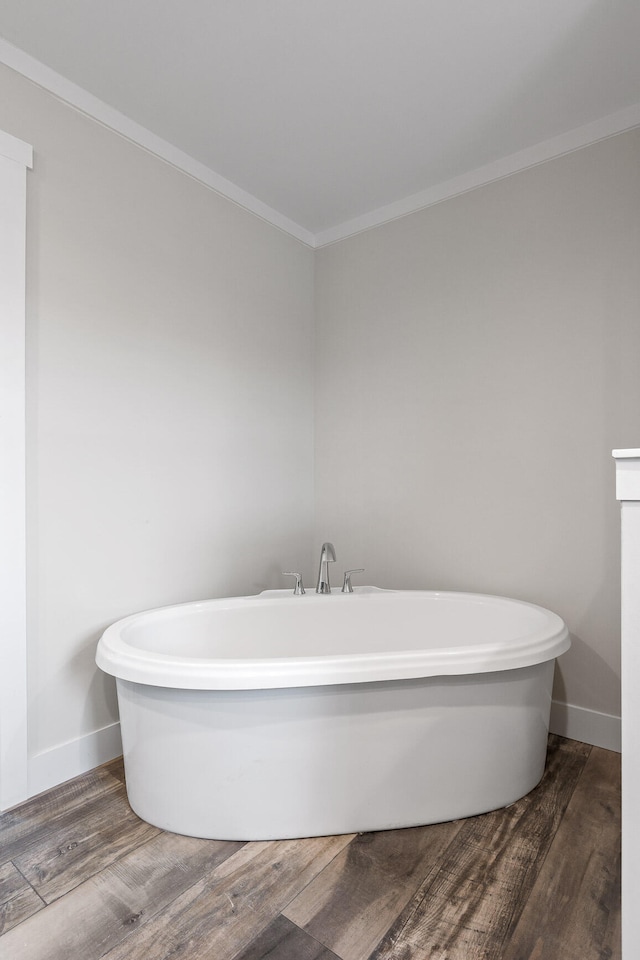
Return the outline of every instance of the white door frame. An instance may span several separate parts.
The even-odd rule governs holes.
[[[26,172],[32,165],[32,147],[0,130],[0,811],[25,799],[28,795],[27,712],[26,579],[25,364]]]

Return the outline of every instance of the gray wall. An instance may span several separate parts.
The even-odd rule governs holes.
[[[640,434],[640,130],[589,147],[316,252],[316,540],[332,539],[343,565],[368,568],[364,580],[381,586],[470,590],[509,595],[546,605],[567,619],[574,644],[557,671],[556,698],[579,706],[619,716],[619,509],[615,499],[612,448],[638,445]]]
[[[640,252],[639,132],[629,133],[315,252],[65,105],[5,67],[0,67],[0,128],[35,146],[35,166],[28,176],[28,241],[27,260],[29,707],[30,752],[41,753],[107,725],[117,717],[113,686],[92,664],[96,640],[107,623],[135,610],[192,598],[247,593],[282,584],[281,569],[300,566],[312,580],[320,541],[333,539],[340,567],[365,565],[365,581],[385,586],[450,588],[507,594],[545,604],[568,619],[575,645],[562,661],[556,697],[613,715],[619,712],[618,508],[614,497],[612,447],[637,446],[640,424],[638,256]],[[313,529],[313,392],[314,268],[316,289],[316,525]]]
[[[310,249],[70,108],[6,68],[0,68],[0,128],[34,146],[34,170],[28,173],[27,284],[29,753],[39,753],[105,726],[117,718],[113,682],[97,671],[93,660],[98,637],[107,623],[136,610],[183,600],[256,592],[282,583],[281,570],[309,559],[312,533],[312,367],[313,255]]]

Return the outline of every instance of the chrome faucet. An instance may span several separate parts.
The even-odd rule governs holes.
[[[296,578],[296,581],[293,593],[297,596],[305,595],[306,592],[303,583],[302,574],[295,572],[283,572],[282,576],[292,576]]]
[[[353,587],[351,581],[351,576],[355,573],[364,572],[364,568],[356,568],[344,572],[344,576],[342,589],[342,593],[353,593]]]
[[[317,584],[316,589],[316,593],[331,593],[329,578],[328,564],[336,560],[334,545],[326,541],[322,546]]]

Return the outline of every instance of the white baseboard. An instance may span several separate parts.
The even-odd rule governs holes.
[[[61,783],[80,775],[120,755],[122,751],[120,726],[117,722],[97,731],[30,757],[28,767],[28,796],[33,796]],[[552,701],[549,732],[619,752],[621,751],[621,718],[583,708]]]
[[[550,725],[550,732],[621,753],[621,718],[572,705],[553,701],[551,706]]]
[[[122,751],[119,721],[95,732],[57,746],[30,757],[28,763],[28,793],[30,797],[84,773],[120,755]]]

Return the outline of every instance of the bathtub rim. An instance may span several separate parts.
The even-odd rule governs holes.
[[[397,590],[376,587],[357,587],[354,594],[424,595],[434,599],[456,598],[532,608],[542,615],[547,628],[516,639],[511,645],[504,642],[463,647],[420,650],[399,650],[332,655],[233,659],[183,657],[136,648],[123,640],[122,631],[144,620],[151,621],[190,610],[225,604],[233,608],[255,601],[266,603],[281,599],[296,603],[310,602],[304,597],[293,597],[290,590],[268,590],[254,595],[194,601],[166,606],[136,613],[117,621],[105,630],[98,644],[95,662],[103,672],[125,680],[149,685],[181,689],[240,690],[281,688],[411,679],[495,672],[530,666],[554,659],[570,648],[569,632],[563,620],[556,614],[536,604],[494,595],[454,591]],[[311,602],[332,602],[328,597],[317,598],[311,595]],[[337,594],[343,601],[353,602],[354,597]]]

